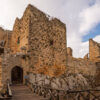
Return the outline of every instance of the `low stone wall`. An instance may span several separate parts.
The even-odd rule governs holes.
[[[79,90],[83,89],[83,90],[87,88],[87,89],[90,88],[92,87],[88,84],[88,79],[87,79],[80,74],[75,74],[77,75],[73,74],[69,73],[70,74],[66,73],[65,74],[60,76],[61,77],[51,77],[40,74],[37,74],[29,73],[29,82],[33,84],[36,84],[41,86],[45,86],[55,89],[71,90],[77,90],[75,89]]]

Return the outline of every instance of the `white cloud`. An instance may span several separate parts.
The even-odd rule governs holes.
[[[100,35],[99,35],[94,38],[92,39],[94,40],[99,43],[100,43]]]
[[[81,33],[85,33],[86,31],[86,33],[91,29],[97,25],[99,22],[100,24],[100,3],[95,3],[94,5],[88,8],[83,10],[80,15],[80,16],[82,19],[82,21],[80,27],[80,31]]]
[[[41,10],[45,12],[50,15],[58,18],[65,23],[66,23],[67,29],[67,40],[68,46],[72,47],[74,54],[75,57],[83,57],[88,51],[88,42],[83,43],[82,40],[82,36],[89,33],[86,31],[89,31],[94,27],[100,22],[100,13],[97,12],[100,11],[100,0],[0,0],[0,12],[2,13],[0,17],[0,24],[4,26],[4,27],[8,29],[12,29],[14,22],[16,17],[21,17],[27,5],[30,3],[34,5],[40,9]],[[94,39],[97,40],[98,40],[98,37]]]

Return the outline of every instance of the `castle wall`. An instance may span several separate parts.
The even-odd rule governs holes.
[[[95,79],[96,86],[100,86],[100,62],[97,62],[96,65],[97,67]]]
[[[96,74],[96,64],[91,61],[80,58],[74,58],[70,56],[68,56],[68,68],[66,68],[74,73],[81,73],[82,75],[89,76],[95,76]]]
[[[99,78],[100,74],[100,43],[95,42],[94,40],[90,39],[89,42],[89,59],[96,64],[96,71],[95,80],[95,84],[96,86],[100,86],[100,76]]]
[[[91,39],[89,41],[89,57],[91,60],[96,58],[100,57],[100,43],[98,43],[94,41]]]
[[[6,30],[4,30],[4,29],[0,27],[0,45],[2,41],[3,43],[5,48],[10,48],[11,46],[11,39],[12,31]]]
[[[4,39],[6,34],[5,30],[4,29],[0,27],[0,41]]]

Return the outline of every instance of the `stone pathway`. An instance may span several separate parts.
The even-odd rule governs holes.
[[[46,100],[48,99],[44,99],[43,97],[36,96],[38,95],[32,93],[28,87],[23,85],[16,85],[11,87],[13,96],[12,99],[13,100]]]

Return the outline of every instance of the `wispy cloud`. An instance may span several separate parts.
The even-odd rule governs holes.
[[[98,24],[100,23],[100,3],[97,3],[97,1],[94,5],[89,7],[85,9],[80,13],[80,18],[81,16],[82,20],[80,27],[80,32],[82,33],[86,33]]]

